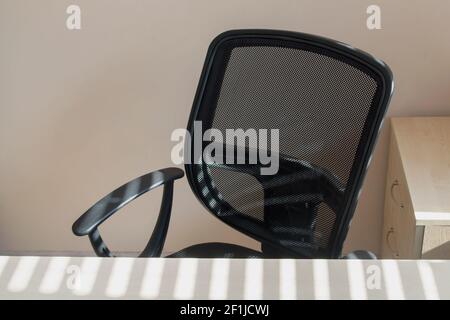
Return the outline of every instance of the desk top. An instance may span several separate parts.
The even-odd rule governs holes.
[[[450,117],[415,117],[411,118],[392,118],[391,120],[393,133],[397,142],[404,171],[416,218],[417,223],[424,225],[431,224],[450,225]]]
[[[0,256],[0,299],[112,299],[116,298],[129,299],[439,299],[450,299],[450,261],[359,260],[344,260],[208,259],[123,258],[65,257],[40,257],[26,256],[18,257]]]

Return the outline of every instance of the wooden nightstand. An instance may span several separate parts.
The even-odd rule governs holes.
[[[391,118],[391,134],[385,200],[384,222],[382,244],[382,258],[417,259],[450,259],[450,117],[427,117],[423,118]]]

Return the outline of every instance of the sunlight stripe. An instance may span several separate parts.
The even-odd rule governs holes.
[[[53,294],[57,292],[60,288],[66,274],[66,269],[70,259],[69,257],[54,257],[50,259],[49,265],[40,285],[39,292],[46,294]]]
[[[354,259],[348,259],[347,262],[347,269],[349,285],[350,295],[351,299],[356,300],[367,300],[368,298],[366,286],[366,282],[364,266],[362,260]]]
[[[193,258],[179,259],[179,266],[175,284],[174,295],[173,293],[175,299],[191,299],[194,297],[194,293],[197,274],[198,264],[198,260]]]
[[[5,256],[0,256],[0,277],[7,264],[9,260],[9,257]]]
[[[382,266],[383,272],[384,282],[386,289],[386,294],[388,299],[397,300],[401,300],[405,299],[404,291],[399,269],[397,261],[391,260],[382,260]]]
[[[281,259],[279,262],[279,277],[280,281],[279,285],[280,299],[292,300],[297,298],[297,293],[296,270],[296,261],[291,259]]]
[[[315,298],[319,300],[326,300],[330,299],[330,292],[329,275],[328,264],[327,260],[319,259],[315,259],[313,262],[313,268],[314,286]]]
[[[132,270],[133,266],[135,260],[131,258],[115,258],[113,268],[110,275],[105,293],[107,296],[117,298],[125,295],[127,291]]]
[[[211,276],[209,290],[209,298],[218,300],[227,298],[228,290],[229,273],[230,265],[230,259],[215,259],[212,261],[211,272]]]
[[[263,260],[259,259],[252,259],[246,259],[245,270],[244,291],[243,295],[245,299],[262,299],[263,295]]]
[[[439,300],[440,298],[432,268],[431,267],[429,262],[425,261],[418,261],[417,263],[420,276],[425,296],[427,300]]]
[[[147,260],[147,261],[144,275],[140,292],[140,296],[147,299],[151,299],[155,298],[159,296],[164,268],[165,260],[157,258],[151,258]]]
[[[39,257],[21,257],[8,285],[8,290],[12,292],[19,292],[25,290],[28,286],[33,274],[39,260]]]
[[[77,276],[77,284],[72,290],[75,295],[83,296],[87,295],[91,293],[94,287],[102,261],[101,258],[84,258],[79,270],[79,274],[73,276]]]

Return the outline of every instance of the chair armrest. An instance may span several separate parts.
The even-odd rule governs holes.
[[[149,242],[141,255],[148,254],[160,254],[164,242],[170,216],[173,194],[173,181],[184,176],[183,170],[176,168],[167,168],[149,173],[128,182],[104,197],[95,204],[76,220],[72,227],[73,233],[78,236],[83,236],[88,235],[98,256],[112,256],[110,252],[102,240],[97,228],[100,225],[117,211],[133,200],[145,193],[164,184],[164,191],[158,220]]]

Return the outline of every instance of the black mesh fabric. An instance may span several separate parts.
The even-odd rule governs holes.
[[[212,213],[233,227],[263,242],[263,252],[270,256],[330,257],[334,243],[346,229],[339,226],[348,222],[353,213],[350,205],[352,194],[358,192],[357,184],[363,173],[357,172],[362,162],[364,167],[369,157],[363,154],[371,135],[375,135],[378,130],[373,130],[383,90],[383,80],[364,63],[330,48],[315,44],[310,40],[283,39],[277,36],[254,37],[250,36],[230,37],[216,44],[207,77],[203,79],[204,89],[196,99],[197,107],[191,116],[190,126],[194,120],[202,121],[203,129],[216,128],[225,135],[226,129],[279,129],[279,169],[276,175],[260,175],[261,164],[236,164],[232,165],[205,163],[186,165],[191,185],[199,198]],[[237,141],[238,146],[247,147],[246,140]]]

